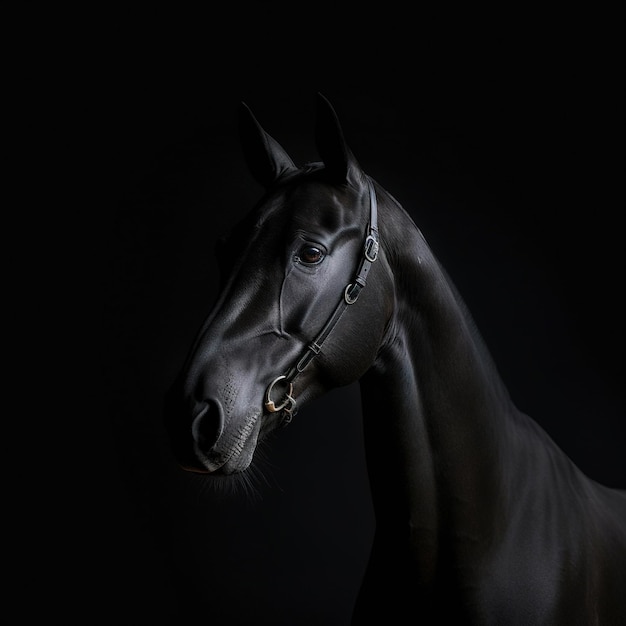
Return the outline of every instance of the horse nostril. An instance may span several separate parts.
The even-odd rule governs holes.
[[[192,423],[192,435],[194,440],[202,451],[207,452],[212,449],[218,440],[223,430],[223,418],[221,408],[218,403],[212,400],[207,400],[204,407],[194,419]]]

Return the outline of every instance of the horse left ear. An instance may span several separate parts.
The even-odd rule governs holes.
[[[347,183],[357,188],[361,187],[364,176],[360,166],[346,142],[337,116],[331,104],[322,94],[317,93],[317,105],[315,135],[316,146],[331,180],[337,183]]]
[[[240,137],[245,159],[250,171],[259,183],[267,189],[282,175],[297,168],[287,153],[276,140],[264,131],[247,105],[242,102],[240,108],[239,125]]]

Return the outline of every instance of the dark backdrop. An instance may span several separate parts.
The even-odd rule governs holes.
[[[56,389],[55,452],[35,506],[38,531],[29,534],[27,568],[31,600],[20,610],[69,624],[168,624],[205,623],[347,626],[374,528],[363,459],[358,388],[341,389],[307,407],[269,445],[254,499],[214,494],[198,478],[178,471],[169,453],[161,420],[161,400],[216,293],[217,275],[212,250],[216,238],[247,212],[262,191],[245,168],[237,136],[237,109],[242,99],[298,163],[317,159],[313,139],[315,93],[321,91],[333,103],[357,160],[407,208],[468,304],[517,406],[535,418],[586,474],[608,485],[626,488],[623,388],[623,24],[619,11],[564,12],[547,4],[536,10],[393,13],[383,7],[338,15],[328,7],[266,4],[253,10],[245,7],[188,15],[163,11],[42,16],[25,30],[31,45],[22,47],[28,71],[25,118],[46,122],[32,132],[60,190],[49,232],[62,272],[51,272],[61,324],[45,331],[58,337],[69,371],[57,361],[48,371]]]

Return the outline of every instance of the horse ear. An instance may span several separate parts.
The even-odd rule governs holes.
[[[240,138],[246,163],[255,179],[267,189],[281,176],[287,172],[297,169],[290,157],[277,141],[264,131],[246,104],[242,102],[240,107],[239,124]]]
[[[342,183],[348,183],[359,188],[364,175],[358,163],[346,142],[337,116],[331,104],[322,94],[317,93],[317,105],[315,135],[316,147],[333,182]]]

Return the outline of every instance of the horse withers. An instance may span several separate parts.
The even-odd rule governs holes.
[[[223,276],[220,296],[198,333],[167,401],[167,425],[180,467],[221,481],[233,479],[251,465],[258,443],[271,432],[289,423],[300,407],[332,389],[360,381],[367,465],[377,526],[368,565],[354,611],[353,622],[405,623],[601,625],[626,624],[626,491],[607,488],[587,478],[537,424],[515,407],[459,294],[407,212],[362,169],[347,144],[334,109],[322,95],[318,95],[315,137],[321,161],[297,167],[284,149],[261,126],[245,104],[241,110],[241,142],[251,173],[264,187],[265,194],[223,245],[220,260]]]

